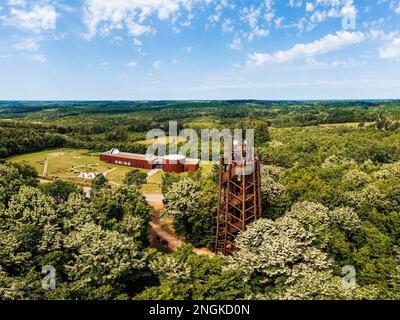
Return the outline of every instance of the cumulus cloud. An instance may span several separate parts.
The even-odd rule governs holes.
[[[380,48],[379,50],[380,58],[385,59],[391,59],[400,58],[400,38],[396,38],[398,39],[394,39],[390,45],[384,48]]]
[[[97,35],[99,32],[104,35],[108,34],[112,29],[127,29],[132,36],[139,36],[156,31],[148,23],[149,18],[154,16],[161,20],[170,20],[173,22],[179,17],[181,9],[189,12],[195,2],[204,1],[198,0],[116,0],[86,0],[84,8],[84,21],[88,29],[87,37],[91,38]]]
[[[321,39],[308,44],[297,44],[289,50],[276,52],[271,54],[267,53],[256,53],[250,54],[248,62],[249,64],[262,65],[270,63],[273,64],[277,64],[289,62],[301,58],[309,58],[325,54],[336,51],[348,46],[360,43],[364,40],[365,37],[363,33],[359,32],[354,32],[340,31],[333,35],[331,34],[327,35]]]
[[[10,13],[10,17],[4,22],[7,24],[24,30],[28,30],[33,32],[37,32],[56,29],[56,24],[57,14],[55,9],[53,6],[45,4],[44,5],[36,4],[32,8],[28,9],[22,8],[11,8]]]

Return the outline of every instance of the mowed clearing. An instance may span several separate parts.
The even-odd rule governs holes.
[[[110,182],[114,185],[122,183],[126,173],[133,169],[129,167],[114,164],[110,164],[100,161],[98,153],[83,149],[76,149],[65,148],[61,149],[55,149],[32,153],[11,157],[6,160],[17,163],[25,163],[34,167],[39,174],[40,178],[48,180],[59,179],[72,182],[78,185],[89,186],[91,183],[90,179],[81,178],[79,174],[103,173]],[[160,194],[162,179],[164,174],[161,170],[147,178],[147,183],[143,187],[143,192],[150,194]],[[207,161],[202,161],[200,165],[203,169],[204,173],[212,171],[212,163]],[[140,169],[141,172],[148,173],[150,170]],[[186,176],[187,172],[180,175]]]
[[[133,168],[104,163],[100,161],[98,153],[82,149],[56,149],[16,156],[9,158],[9,162],[30,164],[36,169],[43,183],[58,179],[65,180],[84,187],[84,190],[90,193],[90,189],[91,180],[78,177],[82,173],[106,173],[106,178],[110,181],[112,186],[116,186],[122,182],[126,173]],[[143,185],[142,190],[146,198],[153,207],[153,220],[150,225],[152,230],[158,237],[163,239],[168,242],[168,248],[174,251],[184,242],[177,238],[171,226],[172,222],[167,219],[160,220],[159,214],[163,207],[163,197],[161,193],[161,186],[162,178],[164,174],[162,170],[156,170],[147,179],[147,184]],[[212,172],[212,162],[205,161],[200,164],[204,172]],[[215,255],[205,248],[195,249],[196,254],[202,254],[210,256]],[[139,169],[148,174],[149,170]],[[187,173],[183,173],[182,176],[187,176]],[[164,227],[169,225],[169,229]]]
[[[125,175],[131,168],[123,166],[108,164],[100,161],[98,153],[92,152],[82,149],[56,149],[54,150],[50,150],[26,154],[9,158],[8,161],[18,163],[24,163],[32,165],[37,171],[41,178],[52,179],[59,179],[72,181],[78,184],[88,184],[87,179],[78,177],[80,173],[106,173],[107,180],[117,183],[121,183]],[[148,170],[140,170],[144,172]]]

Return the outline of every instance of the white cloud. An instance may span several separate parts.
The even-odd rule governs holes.
[[[313,3],[309,2],[307,2],[306,5],[306,10],[307,12],[311,12],[314,11],[315,8]]]
[[[215,14],[210,16],[209,18],[210,24],[215,23],[219,21],[221,17],[223,9],[223,6],[220,4],[215,7]]]
[[[259,21],[261,13],[261,8],[252,6],[248,8],[243,8],[241,11],[241,20],[247,22],[248,26],[249,24],[250,31],[247,35],[248,40],[251,41],[256,37],[264,37],[268,36],[269,32],[270,31],[265,28],[266,27],[259,24]]]
[[[10,13],[10,17],[6,20],[6,24],[25,30],[29,30],[33,32],[37,32],[56,29],[56,23],[57,15],[56,11],[54,7],[49,5],[39,5],[35,4],[30,10],[20,9],[11,8]]]
[[[230,33],[234,31],[234,27],[231,20],[229,19],[225,19],[222,25],[222,29],[223,33]]]
[[[153,66],[155,70],[159,70],[161,66],[161,62],[162,61],[158,60],[154,62],[153,65]]]
[[[43,55],[36,55],[32,56],[32,58],[33,60],[38,62],[42,64],[43,64],[47,61],[47,57]]]
[[[151,16],[155,16],[161,20],[170,20],[174,23],[180,15],[182,9],[189,12],[193,5],[198,2],[205,2],[201,0],[111,0],[86,0],[84,7],[84,21],[88,29],[87,37],[91,38],[95,36],[99,33],[106,35],[113,29],[128,29],[129,33],[134,36],[139,36],[156,31],[147,22]]]
[[[355,17],[357,13],[357,9],[356,8],[353,4],[353,0],[345,2],[347,3],[343,6],[343,7],[341,11],[343,16],[346,17]]]
[[[266,10],[268,11],[272,10],[273,6],[274,0],[264,0],[264,5]]]
[[[41,47],[36,39],[28,38],[30,39],[26,39],[19,42],[14,45],[14,48],[20,50],[32,51],[36,51]]]
[[[289,6],[293,8],[297,7],[298,8],[302,6],[302,0],[290,0],[289,2]]]
[[[281,27],[282,23],[285,18],[284,17],[280,17],[274,20],[275,27],[279,29]]]
[[[133,41],[133,45],[136,46],[142,46],[142,41],[136,38],[134,38]]]
[[[390,11],[391,10],[393,10],[396,14],[400,15],[400,1],[398,0],[394,1],[396,0],[391,0],[389,4]]]
[[[382,30],[378,29],[370,29],[368,35],[372,40],[385,41],[390,41],[394,39],[398,33],[398,32],[393,31],[386,33]]]
[[[103,63],[99,63],[98,66],[101,67],[106,67],[110,66],[110,63],[108,62],[101,62]]]
[[[305,60],[305,64],[301,66],[300,65],[300,69],[322,69],[343,68],[352,68],[359,67],[365,65],[365,63],[360,61],[355,60],[350,58],[346,60],[335,60],[328,62],[316,60],[316,59],[312,57],[310,58],[306,58]]]
[[[385,59],[391,59],[400,58],[400,38],[396,38],[398,39],[394,39],[390,45],[384,48],[379,48],[380,58]]]
[[[241,39],[239,38],[235,38],[231,44],[229,44],[229,48],[232,50],[234,50],[238,51],[242,49]]]
[[[130,35],[135,36],[141,36],[145,34],[154,32],[154,30],[149,26],[144,25],[139,23],[137,23],[131,20],[127,20],[126,22],[126,26],[128,30]],[[104,29],[107,30],[107,29],[108,28]]]
[[[354,0],[317,0],[312,2],[306,2],[305,8],[306,12],[306,16],[301,18],[297,24],[297,26],[302,32],[305,28],[310,31],[316,28],[320,24],[330,19],[337,18],[349,17],[353,17],[357,14],[357,9],[354,4]],[[294,7],[297,1],[293,1],[293,5]]]
[[[113,39],[113,43],[114,42],[118,44],[120,44],[123,40],[123,38],[119,36],[115,36]]]
[[[135,68],[137,66],[137,62],[136,61],[132,61],[128,63],[127,64],[126,66],[130,68]]]
[[[248,63],[258,65],[263,65],[269,63],[276,64],[289,62],[299,58],[309,58],[339,50],[347,46],[359,43],[363,41],[365,37],[363,33],[357,32],[340,31],[333,35],[331,34],[327,35],[321,39],[308,44],[297,44],[289,50],[276,52],[272,54],[264,53],[254,53],[249,55]]]
[[[26,0],[9,0],[7,1],[8,5],[13,6],[26,6],[27,3]]]

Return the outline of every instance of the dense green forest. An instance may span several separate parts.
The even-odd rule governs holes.
[[[248,101],[71,102],[0,102],[0,158],[4,159],[0,165],[0,299],[400,299],[400,101]],[[162,214],[171,218],[175,232],[187,243],[176,252],[161,251],[149,247],[148,232],[151,208],[139,188],[144,178],[132,173],[126,176],[125,183],[112,188],[105,179],[94,180],[92,197],[86,198],[81,189],[67,183],[54,182],[41,186],[34,168],[5,161],[7,157],[34,151],[62,147],[83,148],[102,152],[115,147],[128,152],[145,152],[146,146],[137,142],[146,138],[146,131],[156,128],[168,129],[168,121],[177,120],[181,128],[203,129],[208,128],[255,128],[256,146],[263,162],[261,187],[263,199],[264,219],[255,223],[238,237],[237,246],[240,250],[231,257],[210,257],[194,254],[193,247],[214,247],[217,178],[216,171],[206,173],[201,171],[185,176],[166,174],[163,179],[164,208]],[[41,269],[45,265],[53,265],[57,271],[57,286],[55,290],[43,290]],[[356,286],[349,288],[343,287],[343,269],[351,265],[355,271]]]

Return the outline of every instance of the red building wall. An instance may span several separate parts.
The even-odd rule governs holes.
[[[199,164],[185,164],[184,167],[184,172],[196,172],[199,168]]]
[[[116,155],[108,154],[100,154],[100,160],[107,163],[127,166],[135,168],[144,169],[150,170],[156,167],[156,163],[150,163],[145,159],[138,159]],[[199,163],[183,163],[178,160],[163,159],[161,164],[164,172],[175,173],[192,172],[196,172],[199,168]]]
[[[165,172],[174,173],[172,172],[179,173],[185,172],[185,168],[184,164],[179,161],[165,159],[163,162],[163,171]]]
[[[144,160],[138,159],[133,159],[122,157],[123,156],[111,155],[101,154],[100,156],[100,160],[111,164],[124,165],[136,168],[146,169],[150,170],[153,169],[153,164],[149,163],[147,160],[143,159]],[[118,163],[115,161],[119,161],[123,163]]]

